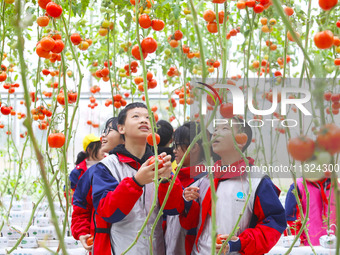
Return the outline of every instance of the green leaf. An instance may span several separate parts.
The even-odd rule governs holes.
[[[177,20],[179,18],[181,9],[179,5],[175,4],[171,4],[172,12],[173,10],[174,18]]]
[[[81,13],[84,14],[88,6],[89,6],[90,0],[81,0]]]

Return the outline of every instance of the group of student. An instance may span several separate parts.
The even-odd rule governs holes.
[[[71,187],[73,191],[73,210],[71,228],[74,238],[81,241],[84,248],[96,255],[121,254],[128,249],[127,254],[150,254],[150,237],[153,230],[152,246],[154,255],[211,254],[212,240],[211,233],[213,225],[211,216],[212,194],[209,177],[206,171],[196,171],[205,167],[204,153],[201,138],[193,145],[189,153],[185,156],[186,151],[193,140],[201,132],[199,123],[193,121],[185,123],[174,131],[170,123],[162,120],[156,124],[161,139],[158,148],[158,152],[164,164],[158,170],[159,186],[156,195],[154,181],[155,173],[155,164],[150,162],[153,155],[153,148],[147,144],[147,137],[151,131],[151,127],[147,108],[144,103],[131,103],[124,108],[117,117],[110,118],[106,123],[101,138],[90,135],[86,136],[83,142],[84,151],[78,155],[77,165],[70,175]],[[253,158],[244,158],[240,151],[245,151],[252,140],[252,132],[250,126],[221,124],[215,127],[211,137],[215,168],[226,166],[232,167],[233,171],[214,172],[214,186],[217,197],[215,206],[216,216],[216,230],[222,240],[227,239],[237,223],[238,228],[225,246],[222,254],[266,254],[276,244],[287,227],[287,221],[296,228],[300,214],[292,195],[292,187],[289,191],[285,210],[278,199],[280,191],[266,174],[243,171],[246,166],[252,168],[255,163]],[[316,187],[323,193],[320,209],[323,217],[328,216],[325,204],[330,190],[329,179],[318,181]],[[318,224],[313,234],[314,245],[318,245],[318,238],[328,230],[325,222],[313,221]],[[183,163],[166,202],[165,197],[171,181],[174,177],[174,165]],[[248,138],[246,143],[235,146],[233,135],[244,132]],[[157,196],[157,202],[141,234],[140,230],[152,208],[155,195]],[[152,230],[160,208],[165,203],[162,218]],[[94,235],[94,245],[88,245],[86,240]],[[220,251],[222,244],[218,242],[216,246],[216,252]],[[139,233],[141,235],[136,243],[131,247]],[[303,199],[303,192],[299,192],[300,199]],[[238,216],[243,213],[240,222]]]

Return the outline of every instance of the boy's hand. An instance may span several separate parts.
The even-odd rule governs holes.
[[[224,234],[220,234],[222,235],[218,235],[219,239],[220,240],[216,240],[216,253],[218,253],[222,247],[223,245],[223,241],[227,240],[229,236],[230,235]],[[222,252],[224,255],[228,253],[229,251],[229,244],[227,244],[222,251]],[[239,237],[234,236],[230,239],[233,240],[237,240],[238,238]]]
[[[79,240],[85,249],[89,251],[93,251],[92,250],[93,245],[87,245],[87,239],[91,237],[91,235],[89,234],[85,235],[83,235],[79,236]]]
[[[183,195],[185,200],[188,201],[190,201],[195,200],[199,198],[199,194],[198,192],[199,188],[197,187],[195,187],[191,186],[193,187],[188,187],[184,189]]]
[[[160,155],[163,159],[163,167],[158,170],[159,178],[167,178],[167,179],[171,178],[172,169],[171,156],[172,155],[167,155],[165,152],[160,154]]]
[[[141,166],[137,172],[134,177],[135,179],[138,183],[139,184],[143,186],[146,184],[153,182],[154,176],[154,168],[155,168],[154,164],[149,165],[151,158],[150,158],[144,162]]]

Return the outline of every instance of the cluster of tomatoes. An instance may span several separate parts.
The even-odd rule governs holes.
[[[276,19],[272,18],[268,21],[268,19],[264,17],[260,19],[260,21],[262,25],[261,31],[264,33],[269,33],[273,32],[274,26],[275,26],[277,22]]]
[[[178,76],[180,75],[180,73],[176,67],[170,67],[168,71],[167,70],[167,74],[169,77]]]
[[[179,104],[185,105],[183,104],[187,103],[189,105],[193,104],[194,101],[193,96],[190,92],[191,88],[190,83],[187,83],[186,86],[186,91],[183,86],[180,90],[178,89],[175,90],[174,93],[179,96]],[[187,96],[186,94],[186,102],[185,99],[185,91],[186,92]]]
[[[162,31],[165,25],[164,21],[163,21],[159,19],[153,19],[152,21],[148,14],[144,13],[145,14],[140,15],[138,21],[139,24],[143,29],[147,29],[151,27],[152,29],[156,31]]]
[[[326,113],[329,114],[337,115],[339,113],[340,105],[340,95],[339,93],[335,93],[327,92],[325,93],[324,94],[324,99],[332,104],[331,105],[331,106],[326,108]]]
[[[9,94],[13,94],[15,92],[15,88],[19,88],[20,85],[18,83],[12,84],[8,83],[6,83],[2,86],[6,89],[7,89]]]
[[[132,74],[133,73],[137,73],[138,62],[137,61],[133,61],[129,64],[131,65],[127,64],[124,66],[125,76],[129,76],[130,74],[130,70]],[[123,70],[120,71],[123,72]]]
[[[168,37],[168,41],[171,47],[173,48],[177,48],[179,44],[179,41],[183,38],[183,34],[182,31],[178,30],[176,30],[173,34]]]
[[[96,98],[92,96],[90,96],[89,100],[90,98],[90,104],[88,104],[88,107],[92,109],[93,109],[98,106],[98,103],[96,102]]]
[[[80,33],[73,33],[70,37],[70,39],[73,45],[78,46],[79,49],[84,51],[88,49],[92,44],[92,39],[88,39],[90,38],[83,40],[82,37],[78,34]]]
[[[65,46],[63,40],[62,42],[60,33],[56,32],[48,35],[42,38],[38,43],[36,47],[36,52],[38,56],[44,58],[49,59],[52,63],[56,61],[61,61],[61,56],[60,54],[63,50]]]
[[[155,39],[151,37],[147,37],[143,39],[141,43],[142,53],[144,59],[149,55],[147,54],[152,53],[156,51],[157,47],[157,43]],[[141,60],[140,50],[138,45],[136,45],[132,47],[131,53],[134,58],[138,60]]]
[[[253,8],[253,11],[256,13],[261,13],[265,10],[269,8],[272,4],[271,0],[261,0],[257,1],[253,0],[240,0],[236,3],[236,7],[239,9],[245,9],[246,7],[251,8]]]
[[[51,111],[43,106],[44,105],[41,105],[37,107],[32,109],[31,111],[32,117],[34,121],[43,120],[46,118],[44,117],[51,117],[52,115],[52,111]]]
[[[235,30],[235,28],[230,30],[227,34],[226,37],[227,41],[228,40],[233,36],[236,36],[239,32],[240,34],[240,27],[237,27]]]
[[[208,69],[208,70],[210,73],[214,72],[215,68],[218,68],[220,66],[220,62],[217,60],[215,61],[214,59],[210,59],[206,61],[207,66],[209,66]]]
[[[153,78],[153,74],[152,73],[148,71],[147,74],[147,87],[148,89],[152,89],[157,87],[157,81]],[[135,77],[134,80],[135,84],[138,85],[138,89],[140,92],[144,92],[144,81],[143,77],[137,76],[139,77]]]
[[[52,97],[52,92],[50,92],[42,91],[42,93],[45,97],[50,98]]]
[[[261,70],[256,73],[260,76],[264,73],[269,73],[270,71],[270,67],[268,66],[270,66],[269,62],[265,59],[263,59],[262,58],[261,63],[257,60],[253,61],[252,66],[254,69],[258,69],[260,66],[261,64]]]
[[[102,23],[101,26],[98,31],[99,35],[104,37],[105,36],[108,34],[109,30],[113,30],[114,28],[114,23],[109,21],[105,19]],[[87,39],[87,40],[91,40],[91,44],[92,44],[92,40],[91,39]]]
[[[75,103],[77,100],[77,96],[78,96],[77,92],[72,91],[68,91],[67,95],[68,103],[71,104]],[[59,94],[57,96],[57,102],[61,105],[65,105],[65,96],[63,90],[60,90]]]
[[[109,81],[109,75],[110,73],[109,66],[111,67],[112,66],[112,62],[113,61],[109,60],[109,65],[108,63],[106,60],[104,63],[104,68],[100,69],[99,68],[96,72],[92,73],[93,76],[103,80],[105,82]],[[96,67],[98,66],[98,62],[94,62],[93,61],[92,66]],[[95,93],[97,92],[92,92],[92,91],[90,92]]]
[[[1,101],[0,103],[0,107],[1,106],[0,110],[3,115],[11,115],[9,114],[14,115],[12,114],[13,108],[12,106],[2,105]],[[14,114],[15,116],[15,112],[14,110]]]
[[[88,119],[87,124],[92,126],[94,128],[99,128],[99,124],[97,123],[93,123],[90,119],[89,121]]]
[[[211,33],[217,33],[218,31],[218,29],[216,21],[216,15],[214,11],[210,9],[204,11],[203,15],[203,19],[207,22],[207,26],[206,24],[207,30]],[[224,20],[224,15],[225,15],[224,11],[220,11],[218,14],[219,25],[220,24],[222,24]]]
[[[90,88],[90,92],[93,94],[95,94],[99,92],[100,92],[101,89],[100,88],[98,85],[95,85]]]
[[[117,109],[123,106],[123,107],[126,106],[127,103],[125,99],[123,99],[122,95],[118,94],[117,94],[113,96],[113,103],[111,99],[107,99],[105,102],[105,106],[107,107],[113,104],[116,109],[117,107]]]
[[[330,163],[331,158],[329,154],[333,155],[340,152],[340,128],[333,123],[323,125],[317,133],[316,141],[305,135],[297,136],[299,137],[291,138],[288,142],[288,151],[293,159],[303,162],[310,159],[315,155],[317,159],[318,163],[326,164]],[[328,162],[319,162],[324,161],[324,157],[328,154]],[[323,160],[320,159],[320,155],[323,155]]]
[[[7,79],[7,75],[6,70],[7,72],[7,67],[5,65],[1,64],[0,77],[0,82],[2,82],[6,80]]]
[[[190,51],[190,47],[184,44],[182,46],[182,50],[185,55],[190,59],[195,58],[193,57],[200,58],[200,53],[199,51],[193,52]],[[171,52],[170,53],[171,55]]]

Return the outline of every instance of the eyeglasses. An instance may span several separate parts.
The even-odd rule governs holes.
[[[114,128],[110,127],[107,128],[103,130],[102,131],[102,136],[107,136],[112,130],[116,130]]]
[[[178,147],[186,146],[187,148],[189,145],[190,144],[182,143],[174,143],[173,145],[173,149],[178,150]]]

